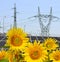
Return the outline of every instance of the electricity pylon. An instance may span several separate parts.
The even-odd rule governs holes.
[[[5,15],[3,18],[3,32],[3,34],[5,29],[4,28],[5,28],[4,25],[4,21],[6,17]]]
[[[13,27],[17,28],[16,16],[16,12],[17,14],[16,9],[16,4],[14,4],[14,23]]]
[[[52,6],[50,9],[50,14],[48,15],[42,15],[40,14],[40,10],[38,6],[38,17],[41,30],[41,35],[44,36],[49,36],[49,32],[51,23],[53,19],[57,18],[58,20],[58,17],[52,15]],[[49,18],[47,25],[45,27],[44,25],[41,19],[41,18],[45,17],[43,18]]]
[[[49,36],[49,31],[51,23],[52,20],[55,19],[60,19],[57,17],[52,15],[52,8],[51,6],[50,13],[49,15],[45,15],[40,13],[40,8],[38,6],[38,14],[34,16],[30,17],[29,18],[29,19],[34,17],[37,18],[38,18],[41,30],[41,35],[44,36]],[[46,26],[44,25],[42,19],[44,18],[49,18],[48,22]]]

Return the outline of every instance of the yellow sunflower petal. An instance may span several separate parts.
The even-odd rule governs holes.
[[[24,47],[29,39],[27,38],[27,34],[24,32],[23,31],[21,28],[14,28],[10,29],[7,33],[6,36],[8,36],[7,43],[5,44],[9,45],[12,49],[18,49],[16,50],[20,49],[24,48]]]
[[[28,62],[43,62],[43,60],[45,60],[47,54],[46,53],[48,52],[46,52],[44,47],[42,46],[37,42],[36,43],[36,39],[32,45],[32,43],[28,43],[31,44],[27,46],[26,49],[27,51],[25,53],[26,57],[25,55],[25,60]]]
[[[7,58],[6,57],[6,51],[2,50],[0,52],[0,60]]]
[[[44,45],[45,46],[47,50],[53,50],[57,48],[58,46],[58,44],[56,44],[56,40],[52,38],[47,38],[46,40],[45,38]]]
[[[52,62],[60,62],[60,50],[55,50],[57,51],[53,51],[50,55],[50,59],[54,61]]]

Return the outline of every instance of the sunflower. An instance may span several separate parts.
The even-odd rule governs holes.
[[[24,55],[22,51],[18,50],[13,50],[9,49],[8,52],[8,54],[7,54],[9,62],[24,62],[25,60],[24,59]]]
[[[52,51],[54,52],[50,54],[50,59],[54,61],[52,62],[60,62],[60,50],[55,50],[57,51]]]
[[[6,51],[2,50],[0,52],[0,60],[7,58],[6,57]]]
[[[25,55],[25,60],[28,62],[43,62],[43,60],[45,60],[47,52],[45,50],[40,43],[40,42],[37,43],[36,39],[32,45],[32,43],[28,43],[28,47],[27,45],[25,52],[26,57]]]
[[[8,57],[9,61],[9,62],[13,62],[13,54],[11,52]]]
[[[14,51],[12,50],[8,50],[7,52],[8,62],[14,62]]]
[[[6,45],[8,45],[12,48],[11,49],[15,50],[15,49],[19,50],[17,49],[22,49],[24,47],[28,40],[27,35],[24,31],[23,33],[23,30],[20,28],[13,28],[9,30],[6,35],[8,37]]]
[[[57,42],[55,39],[51,38],[47,38],[46,40],[45,38],[44,45],[45,46],[47,50],[53,50],[57,48],[58,46],[59,45],[55,43]]]

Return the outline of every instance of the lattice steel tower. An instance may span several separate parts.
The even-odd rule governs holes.
[[[49,31],[51,23],[52,20],[55,19],[60,19],[57,17],[52,15],[52,6],[50,9],[50,14],[49,15],[45,15],[40,13],[40,8],[38,6],[38,15],[36,15],[30,18],[36,17],[35,18],[37,17],[38,18],[41,30],[41,35],[44,36],[49,36]],[[46,26],[44,25],[42,20],[43,18],[47,18],[45,19],[49,18],[48,22]]]
[[[40,14],[40,10],[38,6],[38,17],[41,30],[41,35],[44,36],[49,36],[49,31],[51,23],[52,20],[56,18],[59,19],[58,17],[52,15],[52,6],[50,9],[50,14],[48,15],[44,15]],[[47,25],[45,27],[41,19],[43,18],[49,18]]]
[[[17,14],[16,9],[16,4],[14,4],[14,23],[13,27],[16,27],[17,28],[16,16],[16,12]]]
[[[52,6],[50,10],[50,15],[41,15],[40,12],[39,6],[38,8],[38,17],[41,30],[41,35],[44,36],[49,36],[49,32],[50,26],[52,19],[53,15],[52,17]],[[44,18],[50,17],[49,18],[49,20],[47,25],[45,27],[41,19],[41,17],[43,17],[44,16]]]

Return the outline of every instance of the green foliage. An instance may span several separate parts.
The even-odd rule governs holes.
[[[10,62],[6,59],[2,59],[1,61],[0,59],[0,62]]]

